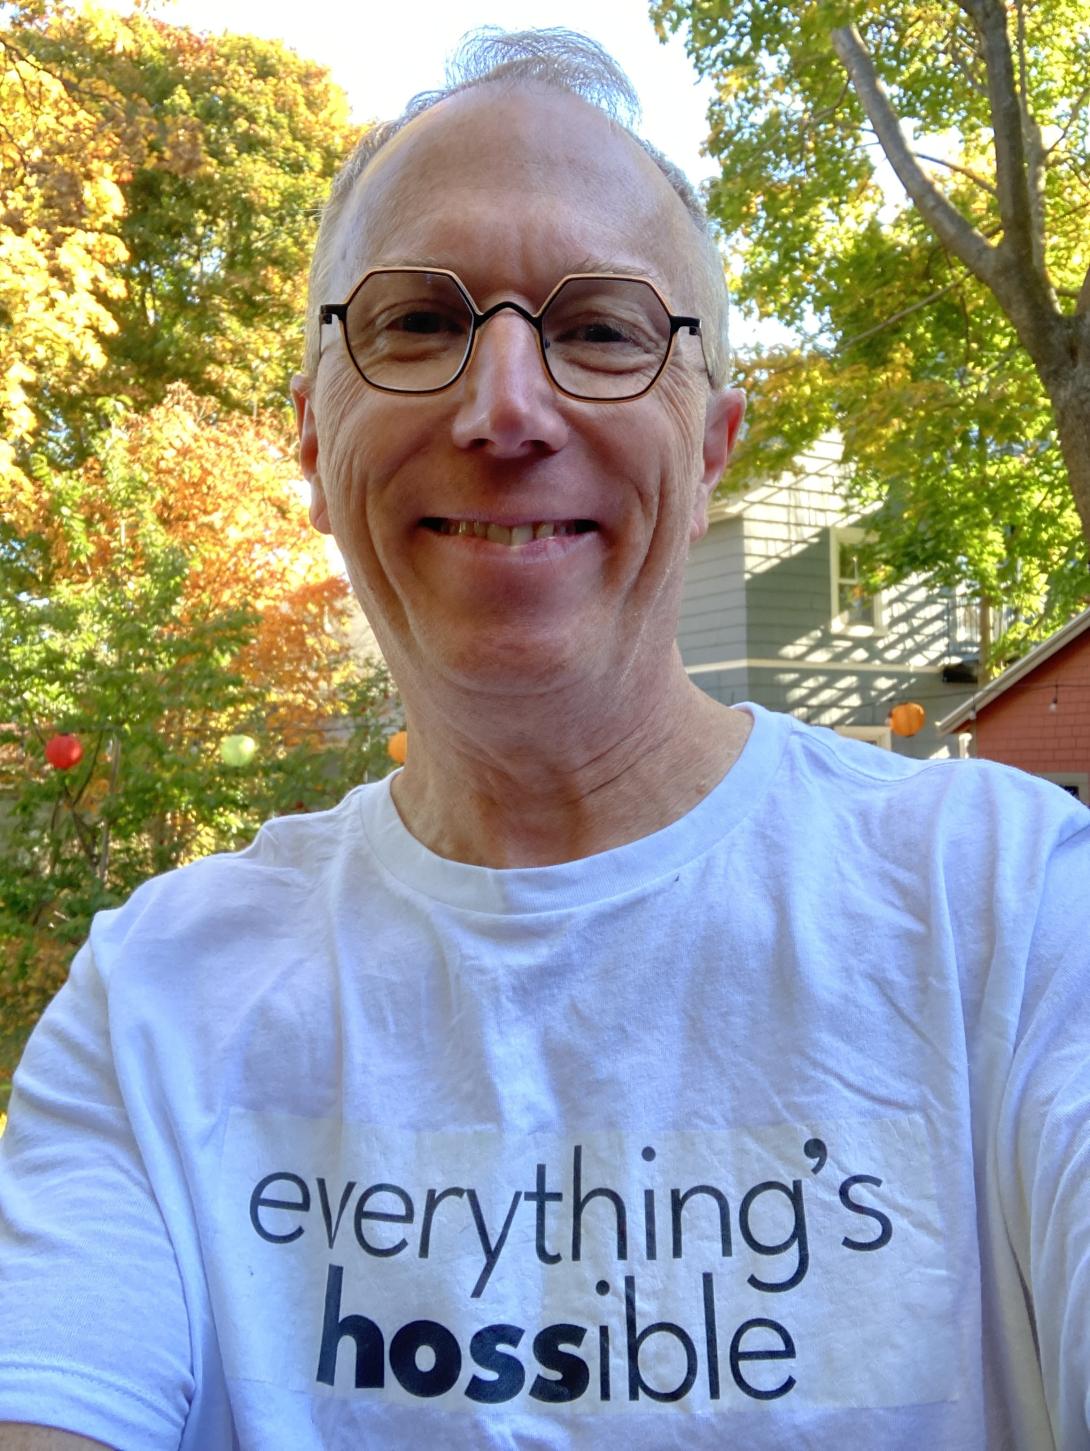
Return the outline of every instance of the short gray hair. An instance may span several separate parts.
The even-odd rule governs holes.
[[[398,118],[369,127],[335,177],[322,216],[310,272],[307,304],[305,369],[312,377],[318,360],[318,305],[331,299],[325,296],[334,267],[334,239],[339,221],[359,179],[378,152],[412,120],[452,96],[486,84],[543,85],[573,94],[592,104],[635,141],[656,164],[686,208],[697,234],[698,285],[701,291],[702,333],[706,358],[714,387],[724,386],[730,376],[729,294],[714,231],[700,198],[682,171],[634,130],[640,119],[639,100],[632,83],[616,61],[596,42],[577,32],[559,28],[506,32],[490,25],[464,35],[446,68],[446,87],[414,95]]]

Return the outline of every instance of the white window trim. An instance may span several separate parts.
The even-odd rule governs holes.
[[[832,526],[830,530],[830,610],[831,628],[833,632],[851,637],[867,638],[887,633],[884,593],[880,591],[874,596],[874,625],[849,622],[847,615],[839,610],[840,556],[840,543],[856,544],[873,537],[863,528],[858,526]]]
[[[892,750],[892,729],[887,726],[838,726],[833,728],[838,735],[868,742],[887,750]]]

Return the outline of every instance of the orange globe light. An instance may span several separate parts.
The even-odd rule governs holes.
[[[399,765],[405,765],[407,753],[407,732],[403,729],[396,732],[387,739],[387,751],[392,760]]]
[[[898,736],[909,737],[917,733],[925,723],[926,713],[923,707],[915,702],[904,702],[892,707],[889,718],[889,725]]]
[[[83,746],[76,736],[69,734],[59,734],[54,736],[46,743],[44,752],[47,761],[55,770],[66,771],[77,765],[83,756]]]

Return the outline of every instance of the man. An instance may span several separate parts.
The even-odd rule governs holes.
[[[144,886],[122,910],[104,915],[30,1044],[16,1079],[0,1184],[0,1419],[46,1428],[0,1430],[0,1447],[279,1448],[689,1447],[1072,1448],[1086,1445],[1090,1324],[1086,1014],[1090,835],[1084,810],[1050,786],[982,763],[910,763],[750,706],[724,710],[689,684],[673,642],[685,560],[740,426],[744,400],[726,385],[722,283],[684,186],[593,101],[619,92],[613,67],[581,38],[547,33],[491,41],[478,79],[380,134],[334,194],[315,261],[307,371],[293,382],[313,523],[334,535],[407,704],[407,767],[321,816],[273,821],[245,853],[209,859]]]

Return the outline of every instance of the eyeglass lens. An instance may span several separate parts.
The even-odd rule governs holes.
[[[541,318],[546,365],[556,384],[576,396],[598,399],[623,398],[642,392],[656,376],[670,347],[670,318],[653,288],[638,279],[580,278],[568,280],[552,299]],[[378,386],[413,392],[442,388],[457,375],[469,350],[472,327],[472,310],[453,279],[440,273],[388,270],[370,274],[350,300],[345,321],[346,340],[354,361],[365,378]]]

